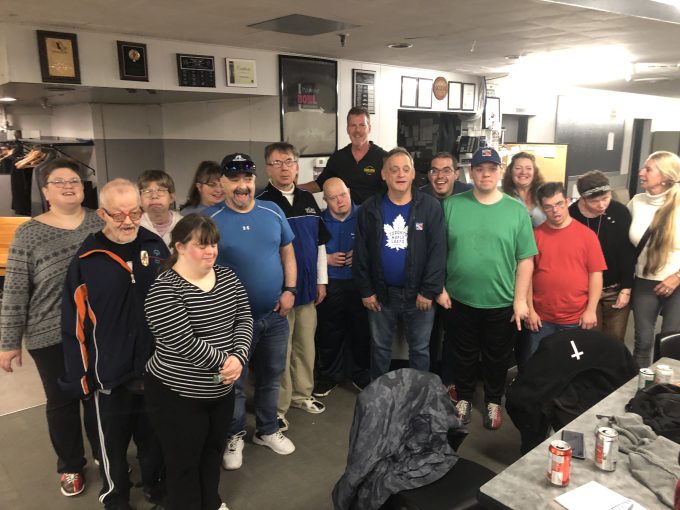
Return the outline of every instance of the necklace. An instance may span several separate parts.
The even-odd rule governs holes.
[[[602,216],[604,215],[600,215],[599,218],[599,219],[596,232],[597,237],[599,238],[599,236],[602,220]],[[587,225],[590,229],[590,218],[588,218],[586,217],[587,223]]]

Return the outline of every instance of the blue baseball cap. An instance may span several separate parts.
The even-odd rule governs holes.
[[[484,147],[479,149],[475,152],[471,161],[471,166],[473,167],[485,162],[489,162],[497,165],[501,165],[501,159],[497,151],[492,148],[488,147]]]

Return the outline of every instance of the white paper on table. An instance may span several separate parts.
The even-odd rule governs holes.
[[[555,498],[555,501],[568,510],[578,510],[586,508],[590,510],[645,510],[645,508],[636,502],[594,481],[585,484]]]

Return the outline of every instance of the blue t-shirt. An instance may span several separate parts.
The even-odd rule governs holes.
[[[335,219],[327,208],[321,215],[327,228],[331,235],[331,239],[326,244],[326,252],[329,254],[340,252],[346,253],[353,250],[355,235],[358,207],[352,203],[352,209],[348,216],[342,221]],[[329,279],[351,280],[353,278],[351,266],[346,266],[340,267],[328,265],[328,275]]]
[[[406,263],[408,243],[408,222],[411,206],[411,202],[404,205],[397,205],[391,202],[385,194],[382,207],[383,219],[383,242],[381,248],[381,260],[384,278],[387,286],[404,287],[406,280]]]
[[[280,248],[291,243],[294,236],[282,210],[274,203],[255,200],[255,207],[247,213],[239,213],[222,204],[205,209],[201,213],[212,218],[218,226],[221,238],[218,247],[217,264],[227,266],[234,271],[244,286],[249,299],[253,318],[255,322],[273,310],[277,303],[283,286],[283,269],[280,254]]]

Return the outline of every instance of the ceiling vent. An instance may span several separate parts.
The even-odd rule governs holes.
[[[249,27],[264,30],[295,35],[310,36],[346,30],[360,26],[326,19],[297,14],[293,14],[262,22],[248,25]]]

